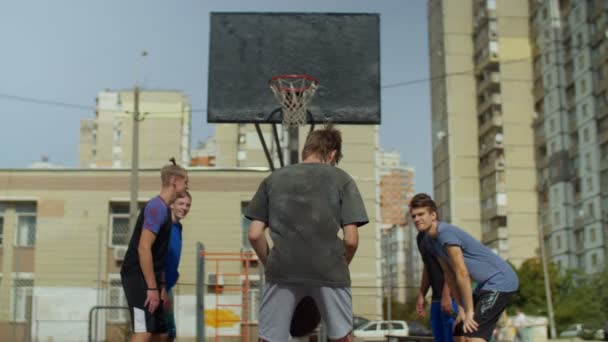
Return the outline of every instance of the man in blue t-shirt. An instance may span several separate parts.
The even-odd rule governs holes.
[[[419,232],[417,236],[417,245],[424,265],[419,294],[416,303],[416,310],[420,317],[425,317],[425,297],[429,289],[432,288],[432,300],[430,312],[430,321],[432,333],[435,342],[453,342],[453,335],[454,315],[458,310],[456,302],[451,297],[449,288],[444,280],[444,276],[438,260],[432,253],[430,244],[425,237],[424,232]]]
[[[431,247],[431,253],[436,256],[442,268],[452,294],[459,304],[459,308],[453,337],[465,337],[467,341],[489,341],[498,320],[518,288],[519,282],[513,268],[488,248],[459,228],[448,223],[439,221],[436,204],[431,197],[425,194],[418,194],[410,201],[410,211],[416,227],[420,232],[424,232]],[[478,285],[474,293],[471,289],[471,279]]]
[[[190,210],[192,199],[190,194],[186,191],[178,196],[174,203],[171,205],[172,221],[171,234],[167,254],[165,260],[165,275],[167,295],[168,299],[165,303],[165,316],[167,324],[167,334],[164,339],[170,342],[176,340],[176,328],[174,312],[173,299],[174,299],[172,289],[175,285],[179,277],[178,269],[181,255],[182,245],[182,226],[181,222],[186,216]]]

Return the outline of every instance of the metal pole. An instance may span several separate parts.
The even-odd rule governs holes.
[[[196,259],[197,271],[196,275],[197,279],[196,284],[196,337],[197,335],[196,341],[201,342],[205,341],[205,329],[204,320],[205,322],[204,292],[205,282],[204,261],[202,253],[204,252],[204,247],[201,242],[197,242],[196,253]]]
[[[98,255],[97,290],[97,304],[98,306],[102,305],[101,300],[102,302],[102,296],[101,275],[102,253],[102,241],[103,237],[102,232],[103,228],[100,224],[98,227]],[[100,323],[96,320],[95,334],[95,338],[96,342],[99,338]]]
[[[132,152],[131,169],[130,186],[129,229],[133,229],[136,223],[137,218],[138,202],[138,170],[139,166],[138,163],[139,159],[138,155],[139,149],[139,97],[140,89],[137,83],[134,90],[134,105],[132,135]]]
[[[538,226],[539,232],[539,243],[541,255],[541,259],[543,268],[545,291],[549,318],[550,332],[550,338],[553,339],[556,335],[556,331],[554,317],[552,298],[550,286],[550,281],[547,264],[546,258],[546,254],[544,244],[544,236],[542,219],[542,215]]]

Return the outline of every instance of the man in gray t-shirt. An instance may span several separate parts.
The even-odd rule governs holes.
[[[358,228],[368,222],[364,204],[355,182],[347,173],[335,166],[341,157],[341,133],[334,128],[329,127],[312,132],[308,137],[302,153],[302,163],[285,167],[276,171],[263,181],[245,212],[245,216],[252,220],[249,231],[249,239],[261,262],[265,265],[267,283],[261,304],[258,329],[260,339],[267,341],[288,341],[289,326],[295,307],[302,298],[309,296],[314,299],[327,326],[330,339],[340,341],[351,340],[352,320],[352,301],[350,289],[350,275],[348,267],[358,246]],[[273,246],[271,251],[264,236],[265,227],[269,227]],[[343,229],[343,239],[337,235]]]
[[[513,296],[518,289],[519,283],[517,276],[512,267],[484,245],[459,228],[448,223],[439,221],[436,204],[427,194],[416,194],[410,202],[410,211],[417,229],[425,234],[425,238],[431,247],[431,254],[437,257],[451,291],[459,305],[458,315],[454,332],[455,341],[462,341],[462,337],[469,341],[489,341],[498,320]],[[471,280],[476,281],[477,285],[474,294],[471,290]]]

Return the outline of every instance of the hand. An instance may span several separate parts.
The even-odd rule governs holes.
[[[452,315],[453,313],[452,299],[451,298],[449,295],[443,295],[441,299],[441,309],[444,313],[448,315]]]
[[[143,307],[147,307],[149,312],[152,314],[155,312],[158,307],[160,300],[159,295],[159,291],[157,290],[147,290],[147,295],[146,300]]]
[[[421,292],[418,296],[416,304],[416,311],[420,318],[421,317],[425,317],[426,314],[425,309],[425,301],[424,297]]]
[[[465,314],[465,317],[463,323],[463,331],[466,333],[471,333],[478,330],[478,324],[474,319],[474,311],[470,311]]]
[[[465,319],[464,309],[460,306],[458,308],[458,312],[454,321],[452,328],[452,332],[454,332],[456,326],[460,323],[464,321]]]

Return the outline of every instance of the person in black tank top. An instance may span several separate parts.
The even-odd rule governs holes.
[[[178,195],[188,190],[188,176],[186,170],[180,166],[172,159],[172,164],[165,166],[161,171],[162,188],[159,196],[152,198],[140,213],[133,232],[121,270],[121,278],[132,321],[132,328],[134,333],[131,342],[148,341],[153,337],[167,332],[162,302],[166,300],[167,296],[164,284],[164,265],[170,237],[172,223],[169,205],[175,200]]]

